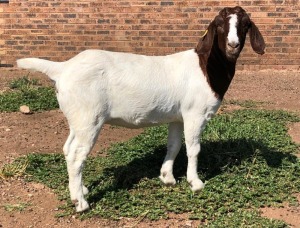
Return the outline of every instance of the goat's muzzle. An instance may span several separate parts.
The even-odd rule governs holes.
[[[240,44],[238,43],[233,42],[231,43],[227,43],[226,48],[226,55],[229,60],[235,60],[237,59],[239,55],[241,50],[240,49]]]

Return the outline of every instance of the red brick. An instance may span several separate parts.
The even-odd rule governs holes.
[[[155,0],[143,1],[109,0],[104,2],[99,0],[93,1],[57,1],[51,0],[40,2],[33,0],[22,1],[18,0],[10,0],[10,4],[1,4],[0,11],[0,36],[1,50],[5,50],[5,55],[1,55],[1,63],[14,63],[17,58],[28,56],[46,57],[50,59],[59,61],[68,59],[80,51],[90,48],[100,48],[108,50],[123,51],[143,54],[156,55],[170,54],[179,51],[194,48],[203,32],[224,5],[229,6],[242,5],[260,29],[265,38],[267,45],[266,54],[261,57],[254,53],[247,38],[245,48],[239,60],[240,68],[245,69],[284,69],[288,66],[299,69],[300,50],[299,13],[299,3],[294,1],[274,0],[249,0],[237,1],[233,0],[209,1],[191,1]]]

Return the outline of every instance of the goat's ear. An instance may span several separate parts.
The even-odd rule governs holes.
[[[255,52],[262,55],[263,53],[264,55],[265,43],[263,37],[260,32],[256,25],[251,20],[251,24],[249,29],[250,41],[252,47]]]
[[[208,26],[206,35],[200,40],[197,46],[197,50],[198,54],[209,54],[213,45],[214,38],[216,30],[215,21],[212,21],[209,26]]]

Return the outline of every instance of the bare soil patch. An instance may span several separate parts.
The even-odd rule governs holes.
[[[237,72],[230,87],[230,88],[225,96],[225,99],[239,100],[250,100],[263,102],[262,104],[262,108],[273,109],[278,109],[297,112],[298,114],[300,111],[300,102],[299,98],[300,88],[300,72],[286,71],[259,71],[257,72]]]
[[[284,207],[280,208],[263,208],[261,209],[262,213],[262,216],[275,219],[282,220],[291,225],[291,227],[296,227],[294,228],[300,227],[299,219],[300,217],[300,206],[290,206],[286,204],[284,204]],[[300,194],[297,195],[298,202],[300,202]]]
[[[81,221],[74,217],[56,218],[57,209],[60,204],[52,190],[40,184],[34,183],[27,183],[20,179],[0,181],[0,227],[115,227],[149,227],[197,227],[200,222],[189,220],[187,215],[169,215],[170,219],[152,222],[143,220],[143,217],[135,219],[120,218],[119,222],[98,218],[89,219]],[[62,153],[62,147],[68,135],[68,125],[60,110],[56,110],[26,115],[19,113],[0,113],[0,166],[11,161],[19,156],[31,153]],[[231,100],[244,100],[263,101],[261,108],[274,109],[281,109],[300,113],[300,72],[282,72],[260,71],[258,72],[237,72],[233,82],[224,99]],[[105,126],[91,156],[102,154],[102,150],[109,147],[114,142],[124,141],[141,133],[143,130],[132,130],[116,127]],[[295,227],[300,227],[299,206],[291,207],[285,204],[283,208],[262,208],[262,215],[272,218],[281,219]],[[28,71],[13,69],[0,69],[0,93],[8,89],[8,82],[13,79],[22,77],[28,74]],[[289,125],[289,131],[294,141],[300,143],[300,123]],[[44,86],[53,84],[45,76],[39,73],[31,73],[29,77],[38,79]],[[229,110],[239,108],[238,106],[230,106]]]

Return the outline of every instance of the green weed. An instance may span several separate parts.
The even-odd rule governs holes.
[[[225,100],[222,104],[226,106],[227,105],[238,105],[244,108],[251,108],[251,109],[260,107],[262,105],[268,103],[266,102],[259,101],[247,100]]]
[[[27,76],[22,78],[18,79],[12,81],[9,86],[10,86],[11,90],[5,92],[0,95],[0,112],[14,112],[19,110],[20,106],[25,105],[29,106],[31,111],[38,111],[56,109],[58,108],[58,103],[56,97],[54,88],[50,87],[43,87],[39,85],[38,80],[34,79],[29,79]]]
[[[11,204],[7,204],[3,205],[4,209],[9,212],[19,211],[19,212],[23,211],[29,206],[31,205],[27,203],[25,203],[21,202],[23,203]]]
[[[35,86],[39,85],[38,80],[36,79],[31,79],[27,77],[29,76],[24,76],[24,77],[12,80],[9,84],[9,87],[12,89],[26,90],[32,88],[30,87]]]
[[[0,179],[5,179],[10,178],[23,176],[28,165],[28,160],[25,156],[25,158],[20,158],[15,161],[15,162],[8,164],[4,164],[0,169]]]
[[[108,150],[108,157],[95,157],[87,159],[84,175],[85,185],[91,190],[87,197],[91,205],[91,210],[81,215],[82,219],[93,216],[117,219],[121,217],[145,217],[152,220],[168,217],[168,213],[188,213],[191,219],[200,219],[205,227],[288,227],[285,223],[260,217],[258,208],[269,206],[279,206],[286,201],[292,203],[296,201],[292,194],[300,191],[300,161],[292,154],[298,149],[287,133],[286,123],[300,120],[297,116],[281,111],[238,110],[234,112],[217,116],[209,122],[201,138],[201,152],[199,158],[199,177],[206,182],[205,188],[197,194],[192,193],[185,178],[187,162],[184,143],[175,163],[174,173],[178,183],[172,187],[166,187],[157,178],[166,152],[167,128],[163,126],[148,129],[142,134],[127,142],[117,144]],[[30,161],[26,171],[30,175],[27,180],[40,182],[54,189],[61,199],[67,199],[67,204],[62,207],[60,216],[74,213],[74,208],[70,201],[67,188],[68,178],[64,159],[62,155],[51,155],[31,154],[26,158]]]

